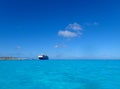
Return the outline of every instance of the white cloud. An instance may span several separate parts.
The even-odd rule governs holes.
[[[82,29],[81,25],[77,23],[75,23],[67,25],[65,29],[63,30],[58,31],[58,35],[66,38],[72,38],[81,36],[82,32],[81,33]]]
[[[76,30],[74,31],[82,30],[81,24],[80,26],[78,23],[72,23],[74,24],[70,24],[64,29],[69,30]]]
[[[67,38],[71,38],[76,37],[79,35],[77,33],[66,30],[61,31],[63,30],[59,31],[58,34],[60,36],[62,36]]]

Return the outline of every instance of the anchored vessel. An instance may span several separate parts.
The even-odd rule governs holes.
[[[48,60],[49,59],[47,55],[40,55],[39,54],[38,59],[43,60]]]

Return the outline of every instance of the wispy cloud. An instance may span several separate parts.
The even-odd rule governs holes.
[[[58,31],[58,35],[66,38],[72,38],[76,37],[81,36],[82,32],[81,34],[82,29],[81,25],[77,23],[72,23],[74,24],[68,24],[64,30],[62,30]]]
[[[64,48],[68,47],[64,44],[58,44],[53,47],[55,48]]]
[[[59,48],[59,45],[55,45],[54,48]]]
[[[73,30],[77,31],[82,30],[82,29],[81,25],[77,23],[72,23],[74,24],[69,24],[65,29],[69,30]]]
[[[92,24],[96,26],[100,24],[98,22],[94,22],[94,23]]]
[[[16,46],[16,49],[21,49],[21,46],[17,45],[19,46]]]
[[[100,24],[97,22],[94,22],[90,23],[85,23],[86,26],[98,26]]]

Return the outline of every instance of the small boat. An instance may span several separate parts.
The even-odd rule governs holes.
[[[49,59],[47,55],[40,55],[39,54],[38,59],[43,60],[48,60]]]

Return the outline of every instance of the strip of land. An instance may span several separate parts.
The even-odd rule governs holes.
[[[12,57],[0,57],[0,60],[22,60],[26,58],[24,58]]]

